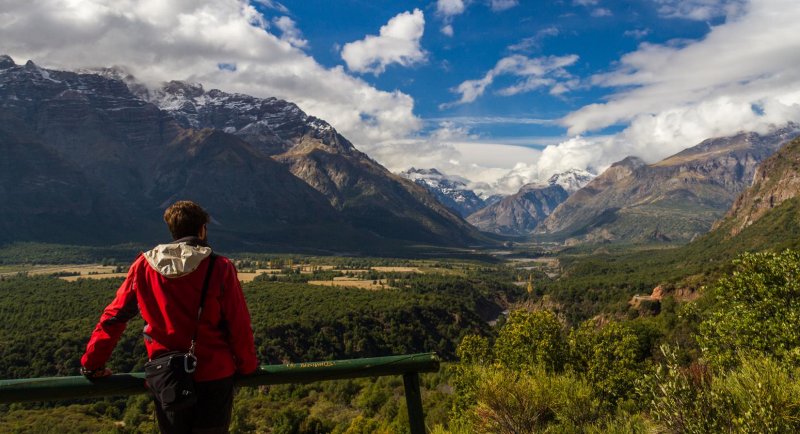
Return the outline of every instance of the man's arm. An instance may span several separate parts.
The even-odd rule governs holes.
[[[89,340],[85,354],[81,357],[81,365],[86,372],[103,372],[103,369],[118,341],[125,329],[128,321],[138,313],[138,307],[135,289],[135,273],[136,263],[131,267],[124,282],[117,291],[115,299],[106,307]]]
[[[229,343],[236,359],[238,374],[249,374],[257,370],[258,364],[255,350],[253,333],[250,316],[235,267],[232,263],[226,261],[228,266],[225,268],[223,297],[221,301],[223,314],[228,323]]]

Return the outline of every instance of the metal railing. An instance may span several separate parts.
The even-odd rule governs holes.
[[[342,379],[402,375],[403,379],[411,434],[425,434],[424,417],[418,373],[439,371],[439,358],[433,353],[409,355],[344,360],[286,364],[282,365],[262,365],[256,373],[237,379],[236,386],[251,386],[302,383]],[[81,376],[36,378],[32,379],[0,380],[0,404],[34,401],[48,401],[139,394],[147,392],[143,373],[114,374],[116,375],[91,381]]]

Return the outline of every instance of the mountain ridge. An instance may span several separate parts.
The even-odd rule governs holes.
[[[733,136],[709,139],[653,164],[647,164],[637,157],[629,157],[616,163],[562,203],[537,229],[537,235],[572,242],[642,242],[663,241],[686,242],[710,230],[714,222],[724,215],[735,199],[750,183],[759,163],[774,153],[780,145],[797,134],[796,128],[789,126],[764,135],[753,133],[740,133]]]
[[[399,175],[416,183],[424,187],[441,203],[445,206],[455,211],[465,218],[469,215],[486,206],[486,202],[482,199],[473,191],[468,188],[468,179],[453,175],[447,175],[434,168],[428,169],[418,169],[413,167],[400,173]]]
[[[6,151],[0,164],[10,168],[31,160],[30,173],[5,180],[2,193],[12,201],[0,207],[0,214],[10,218],[2,224],[3,241],[61,241],[88,244],[132,241],[158,241],[156,234],[165,232],[159,221],[165,204],[179,197],[197,200],[213,213],[217,241],[286,249],[314,247],[362,252],[409,242],[456,246],[475,242],[477,231],[440,205],[422,188],[391,174],[357,150],[325,122],[306,115],[293,104],[274,99],[258,100],[280,107],[266,132],[275,133],[260,141],[235,135],[241,130],[204,128],[138,97],[144,89],[107,75],[43,69],[31,62],[19,67],[8,57],[0,58],[0,145]],[[342,195],[342,204],[334,204],[330,196],[297,174],[297,162],[325,162],[320,155],[331,160],[328,170],[344,163],[358,164],[353,181],[357,194],[349,194],[340,182],[350,168],[325,173]],[[22,213],[7,205],[22,200],[8,191],[25,191],[30,205],[36,205],[39,198],[61,204],[62,219],[48,218],[41,211],[47,205],[21,207]],[[75,196],[79,212],[56,199]],[[280,135],[294,130],[302,132],[290,142]],[[219,112],[197,111],[197,115],[221,116]],[[354,206],[347,202],[362,200],[366,205]],[[351,154],[351,159],[336,159],[340,154]],[[172,82],[184,92],[193,90]]]
[[[491,204],[467,217],[467,221],[484,231],[509,236],[524,236],[530,233],[573,193],[577,191],[594,178],[594,174],[578,169],[573,169],[552,175],[545,183],[536,182],[523,185],[517,193],[506,197],[495,203]]]

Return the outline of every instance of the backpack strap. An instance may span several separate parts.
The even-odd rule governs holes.
[[[202,288],[200,301],[197,316],[197,320],[189,351],[190,354],[194,355],[195,347],[199,329],[199,323],[204,307],[206,297],[208,290],[211,275],[214,267],[216,256],[213,252],[209,257],[209,261],[207,269]]]

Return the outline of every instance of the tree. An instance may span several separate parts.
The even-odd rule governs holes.
[[[528,371],[538,365],[551,372],[558,372],[562,370],[566,359],[567,347],[562,325],[551,311],[540,311],[532,312],[519,310],[510,313],[507,322],[500,331],[494,347],[495,359],[498,364],[507,368]]]
[[[701,324],[698,338],[704,357],[713,367],[721,369],[736,366],[741,355],[752,352],[769,355],[780,360],[798,361],[800,354],[800,252],[788,251],[778,254],[770,253],[744,254],[734,262],[735,269],[733,273],[720,279],[711,289],[714,304]]]
[[[599,327],[592,320],[583,323],[570,334],[571,363],[578,372],[584,372],[598,395],[606,402],[615,403],[620,399],[626,398],[631,393],[635,381],[640,370],[639,355],[639,342],[636,334],[630,327],[622,323],[612,322]]]

